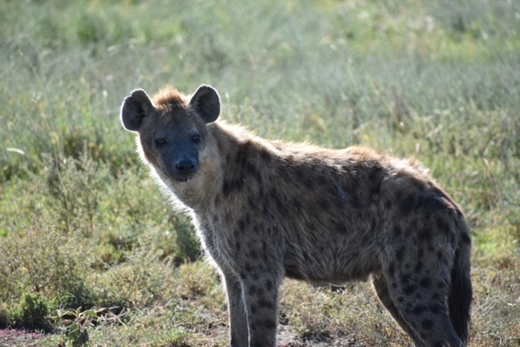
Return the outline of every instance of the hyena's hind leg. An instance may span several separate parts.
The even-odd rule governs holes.
[[[446,301],[451,284],[450,272],[453,266],[454,251],[447,245],[439,240],[432,240],[430,245],[422,244],[427,248],[424,250],[414,242],[401,244],[388,250],[391,257],[387,257],[384,262],[382,274],[378,277],[374,275],[375,281],[374,286],[381,300],[400,324],[411,337],[417,346],[440,347],[463,347],[464,343],[459,338],[451,322]]]
[[[392,316],[402,328],[412,339],[416,346],[421,347],[426,347],[426,345],[422,342],[420,338],[416,333],[414,329],[402,318],[396,306],[390,297],[390,295],[387,282],[382,274],[372,275],[372,283],[375,290],[381,302],[385,307],[391,314]]]

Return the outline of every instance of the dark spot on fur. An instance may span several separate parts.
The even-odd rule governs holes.
[[[302,181],[304,185],[307,189],[312,190],[314,188],[315,184],[315,182],[312,177],[307,176],[303,176],[302,179]],[[304,172],[303,174],[305,174]]]
[[[265,150],[260,150],[260,155],[262,159],[263,160],[268,163],[269,162],[270,162],[272,158],[271,157],[270,153]]]
[[[264,297],[260,297],[260,298],[257,302],[258,306],[261,308],[273,309],[274,308],[274,304],[270,301],[268,300]]]
[[[236,190],[238,191],[242,189],[244,181],[243,178],[240,177],[231,181],[227,180],[224,180],[223,186],[222,190],[224,197],[228,197],[230,194]]]
[[[404,198],[400,203],[400,211],[403,215],[407,215],[413,211],[416,207],[417,202],[415,196],[411,194],[410,195]]]
[[[431,278],[426,277],[428,278],[424,278],[419,281],[419,285],[424,288],[428,288],[431,287],[431,281],[432,283]]]
[[[439,314],[443,309],[443,307],[439,304],[431,304],[429,308],[431,313],[435,315]]]
[[[403,297],[399,297],[398,300],[398,302],[403,303],[404,302],[404,298]]]
[[[245,271],[249,273],[252,272],[252,268],[250,263],[248,262],[246,262],[245,265]]]
[[[423,249],[421,248],[419,248],[417,256],[419,257],[417,258],[422,258],[423,254]]]
[[[276,207],[277,212],[281,214],[283,216],[285,215],[287,210],[285,205],[278,195],[274,189],[269,190],[269,202],[275,205]],[[264,208],[264,213],[267,213],[267,207],[265,203],[264,206],[266,206],[266,208]]]
[[[446,200],[441,196],[437,195],[433,194],[435,195],[430,195],[424,198],[424,203],[426,208],[430,210],[439,210],[446,209],[447,207]]]
[[[256,305],[252,304],[251,304],[250,308],[251,312],[253,315],[256,314],[257,309]]]
[[[402,247],[400,248],[396,251],[396,258],[399,263],[403,262],[405,249],[406,248]]]
[[[437,260],[440,261],[442,260],[443,256],[442,252],[440,250],[437,254]]]
[[[242,279],[246,279],[246,276],[244,272],[240,272],[240,276]]]
[[[418,261],[415,268],[415,272],[417,273],[421,272],[423,267],[423,263],[420,261]]]
[[[376,199],[378,197],[380,190],[382,179],[383,181],[384,172],[380,166],[376,166],[371,170],[368,176],[368,178],[370,186],[369,194],[372,199]]]
[[[257,294],[259,297],[263,297],[264,293],[264,289],[262,288],[258,288],[257,293]]]
[[[254,177],[259,184],[262,184],[262,180],[260,172],[256,169],[256,167],[249,162],[248,162],[245,167],[245,170],[247,174]]]
[[[432,239],[432,235],[430,231],[426,229],[424,229],[420,231],[418,236],[420,241],[425,242],[427,242],[431,240]]]
[[[392,278],[395,277],[395,266],[393,262],[390,262],[388,270],[389,274]]]
[[[407,295],[411,295],[417,290],[417,286],[413,284],[409,285],[404,287],[404,293]]]
[[[268,279],[266,282],[266,288],[269,292],[272,289],[273,285],[272,281]]]
[[[251,285],[249,288],[249,293],[250,295],[254,295],[256,293],[257,289],[255,285]]]
[[[230,212],[231,211],[226,211],[224,214],[224,219],[227,225],[229,225],[231,222],[232,216]]]
[[[399,238],[401,235],[402,231],[400,227],[399,226],[395,226],[393,229],[393,235],[395,238]]]
[[[251,250],[250,255],[251,259],[255,260],[256,258],[257,260],[257,252],[256,254],[255,250]]]
[[[412,278],[411,275],[407,274],[406,274],[401,277],[401,283],[402,285],[406,285],[406,284],[410,283]]]
[[[230,191],[230,186],[228,181],[226,180],[224,180],[222,191],[225,198],[226,197],[229,195]]]
[[[240,177],[232,182],[232,189],[235,190],[240,191],[242,188],[244,183],[244,179]]]
[[[390,210],[392,208],[392,204],[391,200],[387,200],[384,204],[384,206],[386,210]]]
[[[418,305],[414,307],[412,313],[417,316],[418,315],[422,314],[423,312],[427,310],[427,307],[423,305]]]
[[[328,210],[330,206],[330,205],[329,201],[325,198],[320,198],[322,199],[319,199],[318,203],[321,208],[321,209],[326,210]]]
[[[261,201],[265,200],[266,196],[264,188],[261,184],[259,187],[258,185],[258,200]]]
[[[429,330],[433,328],[434,324],[434,322],[428,319],[426,319],[421,322],[422,329]]]
[[[437,218],[436,221],[436,225],[439,230],[446,232],[447,228],[446,222],[441,218]]]
[[[264,263],[266,263],[267,264],[269,259],[268,254],[267,248],[267,244],[265,240],[263,240],[262,243],[262,251]]]
[[[249,195],[247,198],[247,201],[250,208],[254,210],[255,209],[257,208],[257,203],[255,199],[254,200],[253,196]]]
[[[455,237],[454,233],[450,232],[448,234],[449,236],[449,240],[451,244],[454,244],[455,242]]]
[[[273,320],[269,320],[269,319],[264,321],[264,327],[268,329],[274,329],[276,328],[276,324]]]
[[[360,209],[362,205],[357,197],[354,195],[350,201],[349,199],[350,204],[353,209]]]

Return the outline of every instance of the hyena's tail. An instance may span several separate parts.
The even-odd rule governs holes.
[[[450,319],[455,330],[460,339],[465,343],[468,341],[468,332],[470,320],[470,308],[472,300],[472,286],[470,274],[470,268],[471,244],[468,227],[464,224],[461,231],[461,240],[455,256],[455,262],[451,274],[451,288],[448,297],[448,303]]]

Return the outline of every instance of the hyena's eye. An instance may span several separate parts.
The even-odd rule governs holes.
[[[191,141],[196,144],[200,143],[200,135],[198,134],[193,134],[191,137]]]
[[[166,139],[162,138],[159,138],[154,140],[156,146],[159,147],[163,146],[167,143]]]

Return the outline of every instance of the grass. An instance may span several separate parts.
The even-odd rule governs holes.
[[[95,1],[34,0],[2,2],[0,15],[0,227],[0,326],[35,328],[53,332],[40,341],[42,346],[79,346],[87,339],[90,346],[223,346],[228,344],[225,300],[216,273],[198,257],[199,252],[187,219],[172,212],[137,159],[133,136],[123,131],[118,121],[119,106],[126,95],[138,86],[152,93],[168,82],[188,93],[204,82],[215,86],[223,96],[224,118],[247,126],[263,136],[339,148],[355,144],[377,147],[397,155],[418,157],[447,191],[463,206],[472,230],[474,295],[472,346],[520,346],[520,105],[520,4],[514,1],[471,0],[277,1],[203,1],[127,0]],[[338,292],[286,280],[282,290],[279,327],[287,346],[348,345],[403,346],[411,342],[376,301],[367,283],[350,284]]]

